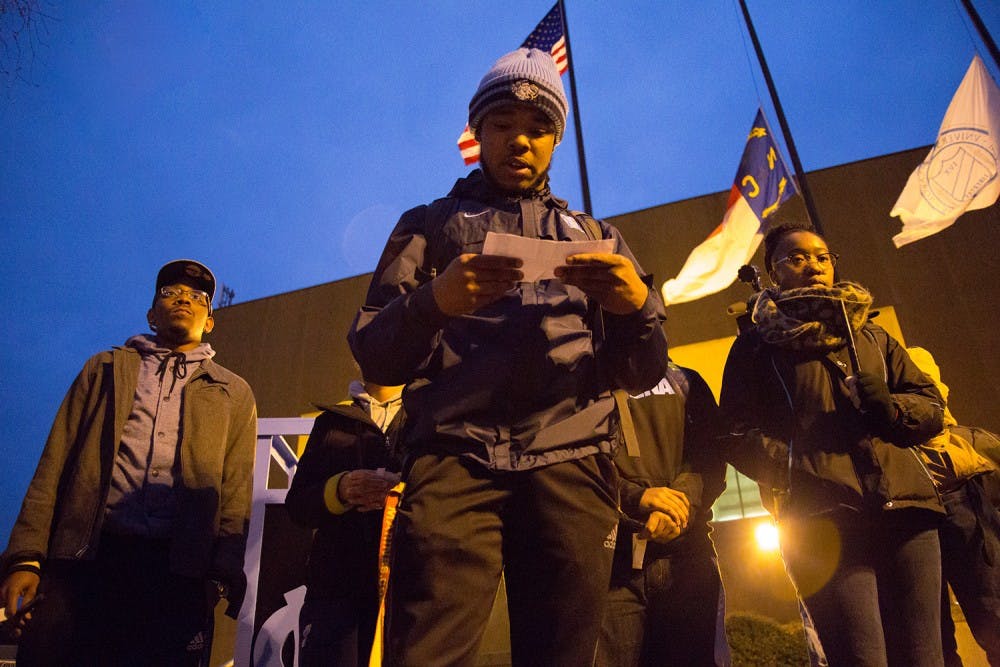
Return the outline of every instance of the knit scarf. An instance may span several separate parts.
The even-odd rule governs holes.
[[[844,281],[830,287],[822,286],[797,288],[782,291],[777,288],[767,288],[756,295],[752,314],[753,320],[764,341],[785,349],[824,352],[839,349],[846,345],[848,332],[845,326],[845,313],[852,333],[858,332],[866,320],[873,300],[871,294],[860,284]]]

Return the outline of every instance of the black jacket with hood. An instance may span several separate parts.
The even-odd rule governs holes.
[[[558,241],[589,240],[587,215],[568,211],[565,203],[547,192],[528,197],[509,197],[491,187],[478,170],[457,182],[448,197],[404,213],[390,236],[376,270],[365,302],[347,338],[366,378],[383,385],[407,384],[403,399],[409,419],[405,440],[408,450],[429,450],[468,457],[495,471],[523,470],[611,451],[615,425],[610,390],[618,386],[636,394],[655,385],[663,375],[667,356],[663,306],[649,276],[635,267],[651,289],[641,310],[623,317],[605,312],[580,290],[555,279],[520,284],[505,297],[468,315],[449,317],[437,308],[430,281],[461,253],[481,253],[487,231]],[[614,251],[636,262],[617,229],[600,222],[601,237],[614,240]]]
[[[645,560],[682,553],[715,555],[709,537],[712,505],[725,489],[726,466],[718,437],[722,426],[714,396],[704,379],[695,371],[671,363],[665,376],[655,388],[628,399],[629,411],[636,433],[639,456],[630,455],[625,446],[619,446],[613,459],[620,473],[619,487],[622,511],[632,520],[621,524],[617,542],[617,551],[626,553],[631,563],[631,540],[627,538],[649,517],[649,511],[640,509],[640,501],[645,490],[652,487],[667,487],[684,493],[690,503],[688,527],[681,535],[667,543],[648,542]]]
[[[914,507],[943,511],[934,484],[916,452],[910,448],[939,433],[942,426],[943,401],[932,380],[919,370],[901,345],[879,326],[867,321],[855,338],[861,368],[883,374],[899,416],[892,425],[876,425],[852,404],[846,380],[852,366],[846,347],[830,352],[790,351],[763,341],[756,327],[741,333],[731,349],[725,368],[720,404],[733,435],[728,442],[727,457],[736,468],[759,483],[765,505],[775,501],[777,511],[808,515],[839,510],[872,511]]]
[[[400,459],[394,448],[395,438],[406,419],[402,410],[398,412],[384,434],[365,410],[350,400],[326,408],[316,419],[285,500],[288,515],[298,524],[315,529],[307,570],[307,598],[352,598],[377,596],[378,566],[378,548],[382,522],[382,512],[349,510],[342,514],[333,514],[327,508],[323,494],[327,480],[338,473],[359,469],[400,471]]]

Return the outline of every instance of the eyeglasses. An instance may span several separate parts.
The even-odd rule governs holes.
[[[204,307],[208,307],[210,303],[210,297],[206,292],[199,290],[189,290],[165,286],[159,289],[160,296],[164,299],[174,299],[183,296]]]
[[[803,253],[793,253],[784,258],[776,260],[776,263],[784,263],[795,269],[800,269],[804,268],[806,264],[815,261],[822,269],[831,269],[835,267],[839,258],[838,253],[828,252],[820,253],[816,255],[802,252]]]

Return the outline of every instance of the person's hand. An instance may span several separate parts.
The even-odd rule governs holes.
[[[455,316],[471,313],[500,299],[523,279],[523,274],[520,270],[522,259],[495,255],[463,254],[452,260],[442,273],[432,281],[432,288],[435,301],[439,309],[446,315]]]
[[[556,267],[555,274],[564,284],[576,286],[601,305],[604,310],[617,315],[625,315],[633,313],[641,309],[648,295],[648,288],[641,280],[632,262],[622,255],[611,253],[581,253],[566,257],[566,266]]]
[[[347,472],[340,479],[337,488],[337,494],[342,502],[360,511],[366,511],[379,510],[383,508],[387,494],[400,480],[400,474],[381,470],[359,469]]]
[[[690,503],[685,493],[666,487],[652,487],[646,489],[641,496],[639,504],[640,509],[659,512],[668,516],[674,524],[678,526],[680,531],[686,530],[688,524],[690,509]]]
[[[893,424],[897,417],[897,409],[892,400],[890,391],[881,374],[861,371],[847,381],[852,394],[852,399],[862,412],[869,414],[887,424]]]
[[[25,571],[16,571],[7,576],[0,587],[0,595],[4,603],[5,614],[8,620],[13,618],[18,610],[18,600],[22,608],[29,603],[36,597],[37,589],[40,579],[39,575],[33,572]],[[13,633],[15,637],[20,636],[24,626],[31,617],[31,610],[18,617],[17,625],[13,627]]]
[[[640,533],[641,538],[648,539],[655,542],[664,543],[671,541],[680,536],[683,530],[679,524],[669,515],[665,513],[657,511],[653,511],[649,516],[643,529]]]

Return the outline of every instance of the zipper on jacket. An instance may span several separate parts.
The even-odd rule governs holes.
[[[862,332],[869,338],[879,355],[882,364],[883,380],[888,381],[888,365],[884,354],[873,333],[863,328],[862,327]]]
[[[933,477],[927,468],[920,456],[913,447],[907,448],[916,460],[921,469],[930,481],[933,488],[934,488],[935,494],[939,502],[943,505],[944,503],[937,485],[934,481]],[[888,502],[892,503],[892,498],[890,498]]]
[[[772,368],[785,394],[786,400],[790,409],[794,428],[798,429],[795,406],[786,383],[777,367],[773,355],[769,355]],[[793,454],[794,444],[794,437],[790,437],[787,444],[788,448],[787,457],[787,482],[785,491],[787,495],[787,503],[790,504],[792,493]]]
[[[81,548],[76,551],[75,554],[76,559],[82,559],[83,555],[87,552],[93,539],[94,532],[97,522],[99,514],[104,511],[105,506],[107,502],[107,494],[105,494],[103,501],[92,518],[87,534],[86,541]],[[110,487],[110,479],[109,481],[109,489]]]
[[[938,501],[943,505],[943,501],[937,485],[934,481],[933,477],[927,468],[920,456],[912,446],[907,448],[916,460],[920,468],[931,483]],[[882,363],[883,379],[888,381],[888,366],[886,358],[873,333],[863,328],[862,331],[871,341],[878,353]],[[893,507],[894,499],[890,497],[886,504],[890,507]]]

